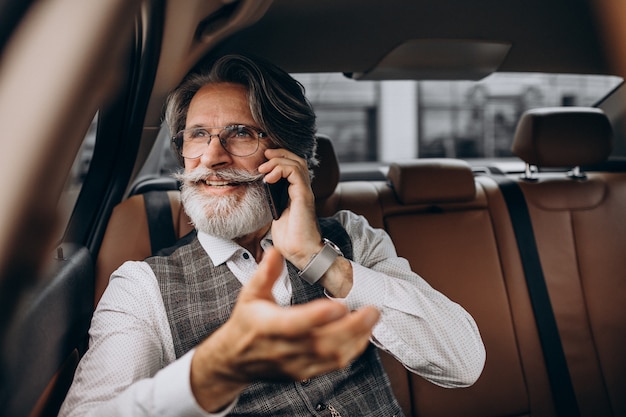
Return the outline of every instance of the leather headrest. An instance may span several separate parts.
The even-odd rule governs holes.
[[[316,200],[322,200],[328,198],[335,190],[338,184],[340,176],[339,165],[335,152],[329,137],[322,135],[317,135],[317,157],[319,161],[319,165],[313,168],[314,177],[311,184]]]
[[[600,163],[606,160],[612,151],[612,129],[609,121],[603,111],[597,108],[577,107],[549,108],[528,110],[519,121],[512,147],[513,153],[529,164],[544,167],[572,167]]]
[[[404,204],[444,203],[470,201],[474,199],[476,191],[473,173],[468,163],[464,161],[455,159],[434,159],[424,159],[403,161],[390,164],[387,176],[390,181],[399,200]]]

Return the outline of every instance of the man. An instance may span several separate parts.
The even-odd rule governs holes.
[[[82,359],[60,415],[303,415],[358,416],[402,415],[374,346],[390,352],[412,371],[437,384],[450,387],[470,385],[480,376],[486,355],[475,323],[466,311],[430,287],[396,252],[385,231],[372,229],[362,217],[343,210],[330,219],[317,219],[311,185],[311,169],[315,164],[315,116],[301,85],[285,72],[269,64],[238,56],[220,58],[206,75],[194,75],[183,83],[169,98],[166,113],[175,149],[185,171],[180,173],[182,202],[197,231],[164,256],[151,257],[144,262],[127,262],[114,273],[93,317],[89,350]],[[277,220],[272,219],[262,183],[277,184],[282,178],[288,181],[289,205]]]

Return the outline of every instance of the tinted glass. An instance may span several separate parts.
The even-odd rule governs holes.
[[[509,73],[492,75],[478,82],[466,81],[391,81],[380,82],[355,81],[338,74],[297,74],[293,75],[304,85],[318,116],[318,131],[332,138],[340,162],[390,161],[410,157],[501,158],[511,157],[510,147],[517,122],[521,114],[530,108],[554,106],[592,106],[608,94],[622,82],[622,78],[611,76],[592,76],[545,74],[521,74]]]

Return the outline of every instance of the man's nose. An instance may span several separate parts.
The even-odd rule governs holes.
[[[207,140],[207,144],[201,156],[201,163],[208,167],[213,167],[229,163],[231,161],[231,157],[229,153],[225,150],[221,142],[218,134],[209,134]]]

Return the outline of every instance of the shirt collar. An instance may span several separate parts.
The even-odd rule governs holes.
[[[235,256],[247,250],[242,247],[234,241],[210,235],[199,230],[197,233],[199,241],[201,245],[212,261],[213,265],[217,266],[226,262]],[[265,250],[270,246],[272,246],[271,233],[270,229],[261,242],[261,247]]]

